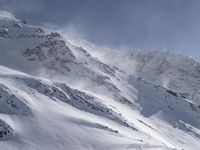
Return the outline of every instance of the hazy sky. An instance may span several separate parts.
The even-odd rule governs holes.
[[[9,11],[19,18],[23,18],[28,20],[28,22],[38,25],[49,24],[55,25],[59,28],[66,28],[73,25],[86,39],[92,42],[113,47],[129,47],[135,49],[140,49],[144,50],[149,49],[160,49],[170,51],[182,52],[188,55],[200,58],[200,0],[0,0],[0,9]]]

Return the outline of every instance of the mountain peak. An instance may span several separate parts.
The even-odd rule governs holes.
[[[0,11],[0,19],[7,20],[15,20],[16,21],[17,20],[14,15],[9,12],[5,11]]]

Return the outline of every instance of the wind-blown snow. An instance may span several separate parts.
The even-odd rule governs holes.
[[[144,53],[132,52],[116,52],[89,44],[72,44],[69,42],[58,33],[49,33],[40,28],[29,25],[25,22],[14,18],[11,14],[1,11],[0,16],[0,52],[5,55],[0,55],[0,146],[2,149],[15,150],[67,150],[113,150],[136,149],[171,150],[173,149],[198,150],[200,146],[200,107],[198,107],[198,98],[190,97],[193,94],[198,97],[198,92],[194,91],[198,88],[199,76],[198,72],[199,64],[193,60],[176,54],[157,52]],[[189,93],[186,96],[184,92]]]

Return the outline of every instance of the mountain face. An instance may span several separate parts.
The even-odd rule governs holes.
[[[156,85],[160,85],[175,92],[179,95],[191,101],[197,105],[200,105],[200,63],[194,60],[183,55],[168,52],[154,51],[147,52],[129,51],[123,52],[125,51],[118,51],[114,53],[110,50],[93,45],[85,44],[81,44],[88,48],[90,52],[94,54],[93,56],[98,58],[105,63],[113,66],[117,66],[120,69],[126,73],[143,79],[152,83]]]
[[[0,12],[0,126],[0,148],[10,150],[46,150],[98,150],[150,149],[155,150],[198,150],[200,146],[200,125],[199,88],[199,74],[200,68],[198,62],[181,55],[164,52],[153,51],[148,53],[134,52],[122,52],[114,51],[103,48],[87,43],[78,43],[70,42],[60,34],[55,32],[50,33],[41,28],[30,25],[25,21],[18,20],[14,16],[7,12]]]

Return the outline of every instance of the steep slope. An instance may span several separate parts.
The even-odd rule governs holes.
[[[199,87],[200,79],[200,64],[197,62],[189,58],[182,55],[177,54],[173,54],[168,52],[165,52],[153,51],[146,54],[142,54],[145,61],[143,62],[139,59],[138,63],[143,63],[141,70],[137,71],[138,75],[149,81],[150,81],[155,84],[164,86],[165,87],[176,92],[182,96],[191,100],[197,104],[199,105],[200,103],[200,95],[199,91],[200,85]]]
[[[92,63],[95,61],[97,67],[89,67],[75,57],[70,48],[75,49],[80,49],[77,47],[73,46],[64,39],[60,34],[56,33],[51,33],[45,32],[40,28],[29,25],[25,22],[19,20],[13,17],[11,14],[6,13],[2,13],[0,20],[0,37],[1,53],[5,55],[0,55],[0,64],[8,67],[13,69],[22,71],[32,75],[37,75],[50,78],[60,76],[59,80],[63,79],[66,82],[77,85],[76,81],[80,81],[85,84],[92,83],[98,87],[103,87],[107,90],[113,91],[119,95],[119,91],[117,88],[108,77],[108,71],[114,76],[114,70],[108,66],[96,60],[95,59]],[[7,16],[12,16],[8,18]]]
[[[152,77],[158,77],[155,70],[151,72],[151,67],[156,67],[155,59],[154,55],[158,54],[158,60],[164,53],[151,53],[153,54],[134,53],[129,56],[125,53],[111,51],[112,55],[109,50],[103,50],[100,52],[98,47],[87,45],[82,46],[70,43],[58,33],[49,33],[40,28],[29,25],[24,21],[20,21],[9,13],[5,12],[0,12],[0,52],[5,55],[0,55],[0,89],[0,148],[11,150],[35,149],[62,150],[66,149],[87,150],[98,150],[146,149],[170,150],[175,149],[198,150],[200,146],[200,108],[194,103],[190,102],[190,97],[184,96],[173,91],[153,84],[138,77],[149,73],[150,78],[148,80],[160,85],[160,79],[154,82]],[[181,64],[182,60],[178,58],[180,62],[174,65]],[[167,69],[158,69],[165,72]],[[126,61],[123,58],[131,58]]]
[[[1,94],[3,101],[6,105],[2,105],[0,118],[5,128],[3,133],[9,132],[9,137],[5,138],[6,140],[2,141],[0,145],[5,149],[78,149],[139,149],[142,147],[156,149],[171,149],[173,148],[198,149],[200,134],[199,128],[200,122],[199,117],[200,109],[191,103],[179,97],[174,96],[164,88],[155,86],[134,77],[129,77],[129,83],[125,83],[124,88],[130,92],[129,96],[132,104],[125,104],[112,99],[108,96],[90,92],[83,92],[73,89],[62,83],[54,83],[46,79],[35,78],[25,74],[19,73],[13,74],[14,71],[1,67],[2,72],[0,72]],[[11,100],[5,97],[13,97],[13,100]]]
[[[113,149],[119,149],[124,148],[133,144],[133,146],[139,146],[144,144],[148,147],[167,147],[156,139],[150,138],[145,134],[137,130],[134,125],[130,122],[121,114],[113,109],[109,106],[103,104],[101,100],[91,95],[72,89],[62,83],[53,83],[47,80],[35,78],[24,74],[12,74],[12,70],[2,67],[0,69],[5,71],[0,73],[0,81],[3,88],[0,89],[1,97],[6,105],[2,105],[0,118],[1,118],[1,133],[0,140],[5,140],[0,143],[2,149],[67,149]],[[17,100],[13,100],[10,104],[11,99],[5,97],[13,97]],[[158,144],[149,144],[152,142],[156,142]],[[148,141],[143,142],[144,138]],[[22,112],[14,111],[16,109]],[[11,92],[4,92],[8,90]]]
[[[86,49],[90,52],[93,57],[96,57],[103,62],[112,66],[117,66],[121,70],[128,74],[143,78],[148,81],[152,82],[154,84],[163,86],[175,92],[183,97],[188,99],[195,103],[195,104],[200,105],[200,63],[192,59],[182,55],[174,53],[157,51],[144,52],[132,51],[122,51],[112,52],[114,51],[103,47],[99,47],[91,44],[83,42],[79,42],[78,45]]]
[[[31,26],[24,22],[17,19],[12,19],[15,17],[6,18],[8,17],[3,17],[4,13],[0,16],[0,36],[1,52],[5,55],[1,55],[0,63],[9,67],[26,72],[33,73],[39,69],[43,67],[54,69],[59,69],[63,67],[67,68],[67,60],[72,63],[75,59],[73,55],[66,45],[63,39],[60,35],[56,33],[52,33],[48,34],[44,32],[41,28]]]

